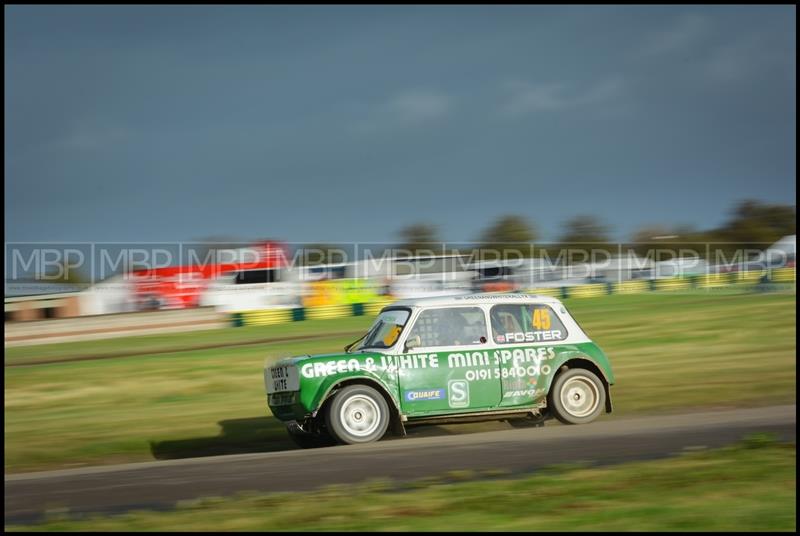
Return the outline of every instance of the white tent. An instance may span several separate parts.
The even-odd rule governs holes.
[[[765,252],[767,262],[771,265],[784,265],[788,262],[794,260],[796,256],[796,235],[787,235],[782,238],[770,246]]]

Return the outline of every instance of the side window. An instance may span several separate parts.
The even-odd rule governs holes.
[[[258,269],[254,270],[246,270],[237,272],[234,282],[237,284],[249,284],[272,283],[277,281],[277,271],[270,269]]]
[[[550,306],[542,304],[505,304],[492,307],[490,315],[491,319],[493,340],[499,344],[512,344],[516,343],[556,341],[564,340],[567,336],[567,331],[560,320]]]
[[[417,319],[408,337],[420,336],[420,347],[430,347],[480,344],[486,341],[486,327],[484,313],[481,308],[473,307],[462,307],[458,308],[449,308],[424,310]]]

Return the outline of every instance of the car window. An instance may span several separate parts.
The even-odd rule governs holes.
[[[255,270],[246,270],[237,272],[234,280],[235,284],[249,284],[272,283],[277,281],[277,270],[271,269],[259,269]]]
[[[365,336],[363,342],[359,345],[358,349],[371,348],[389,348],[396,342],[406,323],[410,315],[410,311],[406,309],[393,309],[382,311]]]
[[[455,308],[428,309],[422,312],[417,319],[408,337],[420,336],[420,347],[427,347],[469,345],[480,344],[486,341],[486,327],[483,309],[476,307],[461,307]]]
[[[567,338],[567,332],[563,324],[550,306],[542,304],[505,304],[493,306],[490,313],[492,328],[492,336],[495,343],[504,344],[531,342],[559,341]]]

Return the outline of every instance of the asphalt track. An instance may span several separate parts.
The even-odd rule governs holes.
[[[754,432],[776,433],[781,440],[796,441],[796,405],[621,419],[602,418],[590,425],[566,426],[549,423],[543,428],[519,429],[429,437],[411,437],[365,445],[339,446],[320,449],[220,456],[10,475],[5,475],[5,524],[39,520],[45,512],[68,508],[73,515],[100,512],[113,513],[142,508],[166,509],[183,499],[231,494],[241,491],[302,491],[329,484],[354,483],[377,477],[392,478],[400,481],[440,475],[453,470],[505,469],[514,474],[529,472],[548,465],[578,461],[596,464],[608,464],[670,456],[687,449],[724,446]]]

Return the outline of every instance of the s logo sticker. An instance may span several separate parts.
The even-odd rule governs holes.
[[[448,403],[451,408],[460,408],[469,406],[469,383],[465,380],[450,380],[448,383]]]

